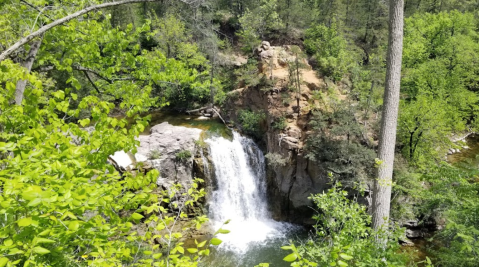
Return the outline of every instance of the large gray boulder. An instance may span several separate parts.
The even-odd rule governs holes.
[[[137,149],[135,156],[137,162],[147,162],[160,171],[160,176],[157,182],[160,186],[168,187],[173,183],[180,183],[184,185],[188,185],[194,176],[193,170],[194,160],[194,156],[196,153],[196,141],[200,140],[201,129],[183,127],[181,126],[173,126],[166,121],[151,128],[150,135],[143,135],[139,137],[140,145]]]

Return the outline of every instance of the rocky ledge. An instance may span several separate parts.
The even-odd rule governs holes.
[[[195,157],[197,147],[196,145],[200,138],[202,130],[198,129],[171,125],[167,121],[152,127],[149,135],[142,135],[139,137],[140,145],[137,149],[137,153],[133,155],[122,151],[117,152],[110,158],[121,168],[126,170],[135,168],[136,164],[142,162],[145,169],[155,168],[160,171],[160,175],[156,183],[163,188],[167,188],[174,183],[179,183],[186,186],[190,183],[193,177],[198,176],[194,173]]]

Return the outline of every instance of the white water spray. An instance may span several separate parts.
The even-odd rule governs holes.
[[[210,208],[210,217],[213,221],[216,228],[220,227],[225,221],[230,220],[229,224],[222,227],[231,231],[230,233],[219,237],[225,243],[221,246],[240,254],[256,244],[264,244],[270,240],[283,237],[290,227],[290,224],[277,222],[271,219],[270,214],[267,209],[266,186],[265,180],[266,176],[264,155],[252,140],[243,137],[233,131],[233,141],[220,137],[216,137],[206,140],[210,147],[210,152],[214,167],[215,176],[218,184],[218,189],[213,192]]]

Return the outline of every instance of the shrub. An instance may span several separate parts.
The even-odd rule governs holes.
[[[157,149],[152,149],[154,150],[150,150],[149,155],[148,155],[150,159],[159,159],[161,156],[161,154],[159,150]]]
[[[276,119],[275,120],[273,123],[273,129],[280,130],[284,130],[287,126],[286,118],[285,117],[281,117]]]
[[[240,110],[238,116],[239,121],[241,125],[241,129],[247,134],[257,138],[261,138],[262,132],[261,127],[261,123],[265,118],[265,114],[262,112],[257,112],[245,110]]]
[[[308,138],[306,143],[307,157],[311,160],[316,161],[320,161],[326,169],[340,176],[341,179],[354,180],[364,180],[374,176],[373,165],[376,154],[373,149],[361,144],[364,137],[362,133],[363,129],[361,125],[356,120],[354,116],[354,111],[349,108],[339,107],[335,106],[333,112],[323,111],[314,112],[310,124],[312,128],[312,133]]]
[[[175,154],[177,160],[182,161],[186,160],[187,159],[191,158],[192,154],[189,150],[182,150]]]
[[[286,166],[288,159],[283,157],[280,154],[276,153],[267,153],[265,156],[265,157],[268,161],[268,165],[272,166],[274,168],[281,166]]]
[[[316,220],[315,231],[315,235],[311,237],[306,243],[297,247],[293,244],[281,248],[293,252],[284,258],[285,261],[292,262],[291,266],[407,266],[407,257],[396,252],[399,248],[398,239],[404,232],[396,228],[386,233],[382,232],[376,232],[369,226],[371,222],[371,217],[367,212],[366,206],[358,204],[355,199],[350,199],[347,192],[342,190],[340,183],[336,183],[332,188],[325,193],[314,195],[310,197],[314,202],[318,213],[312,218]],[[378,249],[376,238],[383,239],[386,234],[388,242],[385,249]]]

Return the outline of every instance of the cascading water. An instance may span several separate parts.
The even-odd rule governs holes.
[[[199,150],[201,158],[203,163],[204,169],[204,173],[206,177],[211,178],[210,176],[211,174],[210,175],[209,165],[207,160],[204,154],[203,148],[199,148],[201,149]]]
[[[213,192],[212,198],[210,202],[210,216],[217,230],[226,221],[230,219],[230,223],[222,228],[230,230],[229,234],[219,236],[223,241],[222,247],[241,255],[254,246],[260,245],[264,246],[269,241],[284,237],[291,225],[286,223],[282,223],[272,220],[267,208],[265,174],[265,160],[263,154],[253,141],[234,132],[232,141],[220,137],[216,137],[206,140],[210,148],[210,154],[213,162],[215,177],[217,181],[217,190]]]

